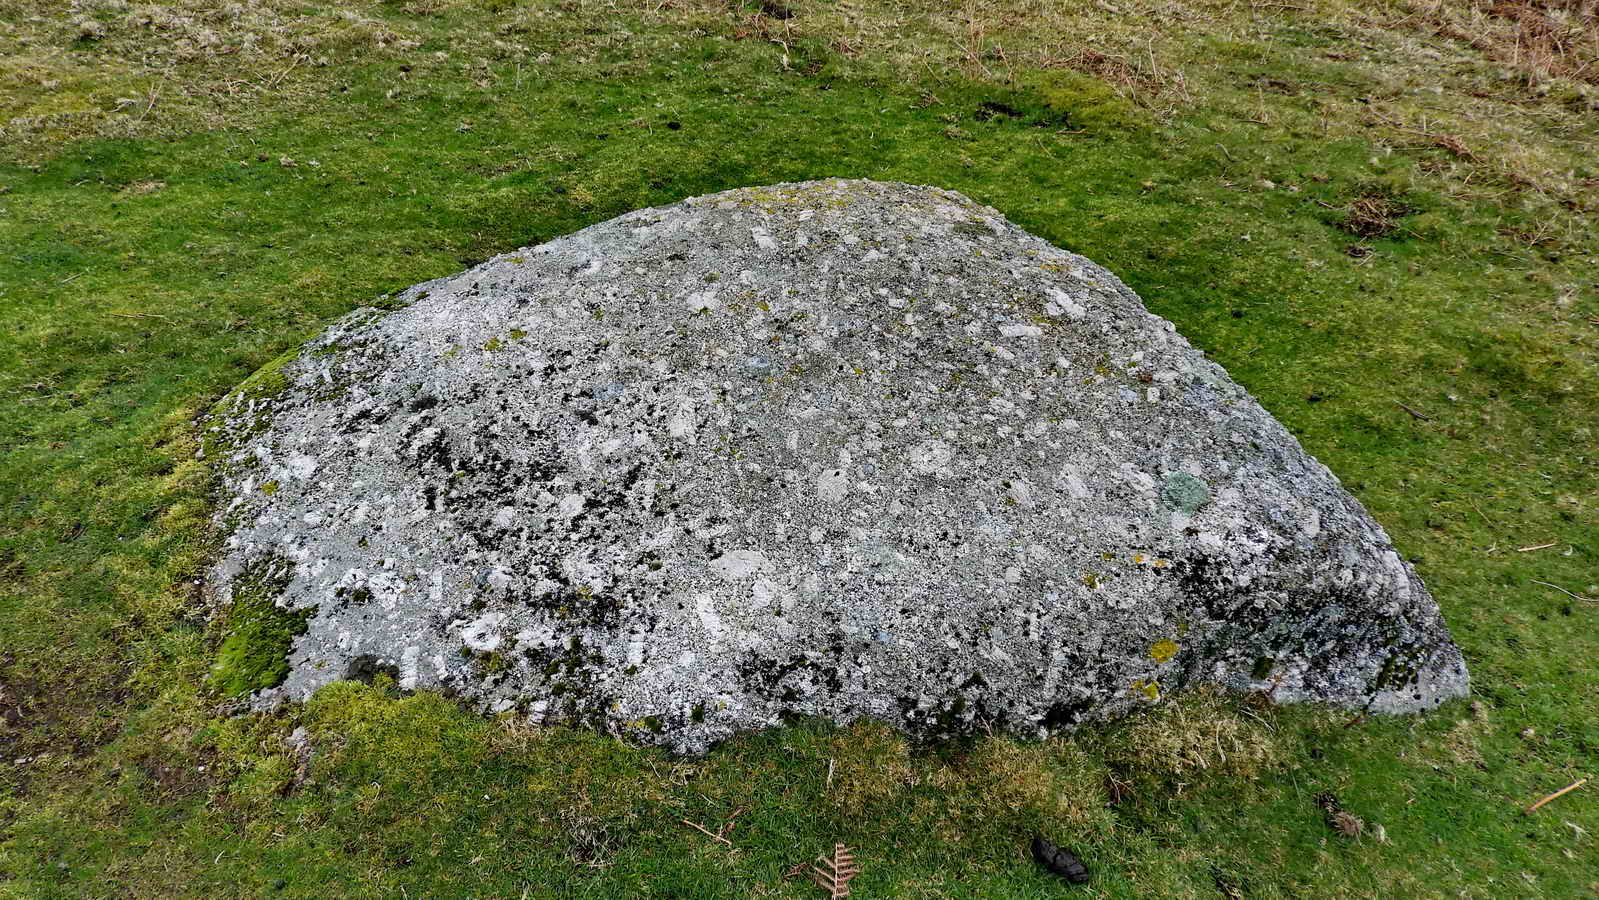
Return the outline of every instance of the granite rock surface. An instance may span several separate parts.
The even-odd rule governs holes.
[[[956,192],[897,184],[829,181],[736,190],[624,216],[402,292],[388,306],[356,311],[218,405],[208,435],[225,483],[219,518],[231,534],[210,578],[219,605],[244,577],[273,584],[280,608],[312,612],[290,651],[287,679],[253,697],[258,707],[305,696],[334,680],[387,672],[405,689],[446,691],[488,712],[587,724],[686,753],[792,714],[882,719],[929,739],[990,727],[1033,736],[1117,716],[1199,682],[1380,712],[1421,711],[1467,691],[1467,671],[1432,598],[1380,526],[1276,420],[1106,269],[1037,238]]]

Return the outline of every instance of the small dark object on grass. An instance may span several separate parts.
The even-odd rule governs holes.
[[[763,0],[760,7],[761,13],[775,19],[786,20],[793,18],[795,14],[791,8],[774,0]]]
[[[1332,829],[1347,838],[1356,838],[1364,831],[1364,821],[1344,810],[1336,796],[1330,792],[1322,792],[1316,796],[1315,801],[1323,810],[1326,823]]]
[[[1086,883],[1089,879],[1089,873],[1085,864],[1073,853],[1050,842],[1041,836],[1035,836],[1030,847],[1035,860],[1049,872],[1058,875],[1075,884]]]
[[[998,116],[1002,116],[1019,119],[1022,115],[1021,111],[1010,105],[999,101],[983,101],[978,106],[974,114],[979,121],[987,121]]]
[[[1213,882],[1218,892],[1227,900],[1244,900],[1245,895],[1237,879],[1219,868],[1213,867],[1211,871]]]

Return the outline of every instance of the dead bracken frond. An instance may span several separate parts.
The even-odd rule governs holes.
[[[1437,146],[1448,151],[1455,156],[1466,161],[1477,161],[1477,158],[1460,137],[1448,134],[1433,134],[1429,136]]]
[[[1332,816],[1330,822],[1335,831],[1348,838],[1358,837],[1364,831],[1364,824],[1363,820],[1347,812],[1340,812]]]
[[[843,843],[835,844],[833,857],[818,856],[811,868],[812,877],[816,884],[829,892],[828,897],[833,900],[850,896],[848,884],[860,871],[851,852]]]

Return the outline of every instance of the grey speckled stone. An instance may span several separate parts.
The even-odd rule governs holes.
[[[1379,526],[1276,420],[1103,268],[1034,237],[957,193],[895,184],[833,181],[734,191],[636,212],[404,292],[398,312],[359,311],[332,326],[286,365],[275,396],[237,395],[217,410],[212,436],[226,449],[223,519],[232,534],[212,575],[221,601],[247,565],[274,568],[288,579],[279,604],[316,610],[293,647],[288,681],[255,697],[258,706],[300,697],[352,673],[389,670],[404,688],[446,690],[488,711],[594,724],[633,739],[694,753],[738,730],[774,725],[783,713],[879,718],[931,738],[991,725],[1029,736],[1118,715],[1198,681],[1386,712],[1420,710],[1467,691],[1467,672],[1431,598]]]

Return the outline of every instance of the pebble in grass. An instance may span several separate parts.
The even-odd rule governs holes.
[[[388,671],[403,689],[446,691],[489,713],[584,723],[688,753],[791,714],[884,719],[929,739],[993,727],[1031,736],[1121,715],[1196,682],[1269,692],[1277,701],[1325,701],[1378,712],[1420,711],[1468,690],[1464,664],[1425,588],[1366,511],[1256,402],[1101,266],[1038,239],[956,192],[894,184],[830,181],[737,190],[634,213],[405,291],[384,310],[358,310],[222,402],[213,415],[208,443],[224,474],[226,545],[212,573],[220,604],[243,578],[274,585],[280,607],[310,613],[289,646],[287,676],[253,695],[258,707],[304,697],[331,681]]]

